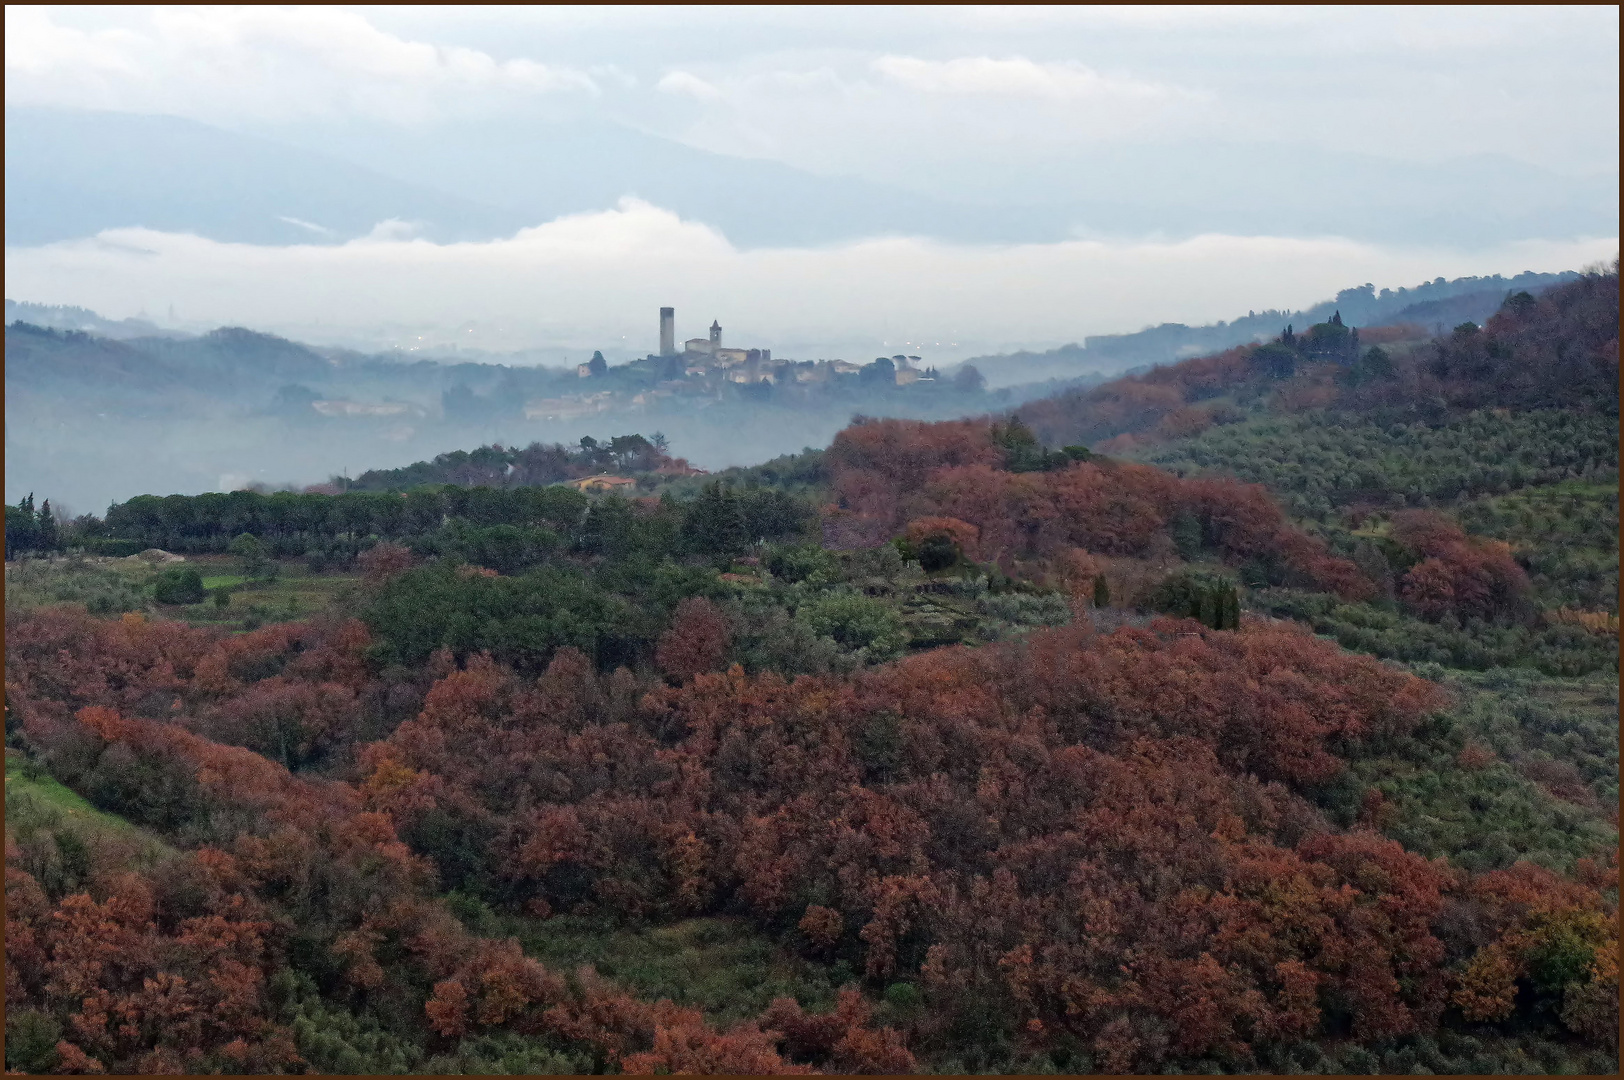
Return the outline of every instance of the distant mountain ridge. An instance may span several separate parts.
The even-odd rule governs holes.
[[[441,240],[467,240],[510,232],[528,223],[508,211],[389,177],[339,158],[174,117],[31,108],[5,109],[6,242],[9,246],[35,245],[86,237],[108,228],[137,227],[194,234],[222,241],[272,245],[337,242],[362,236],[387,219],[424,222],[428,233]]]
[[[6,109],[6,232],[9,245],[35,245],[79,238],[110,228],[135,226],[263,245],[341,243],[364,235],[390,218],[412,224],[418,235],[437,242],[490,240],[570,214],[607,209],[630,194],[716,227],[741,246],[814,244],[874,235],[914,233],[967,241],[1051,239],[1065,230],[1051,211],[965,207],[857,178],[817,176],[776,162],[728,157],[613,125],[550,125],[502,139],[474,122],[438,133],[439,154],[424,156],[421,135],[363,129],[287,133],[288,140],[222,129],[180,117],[13,107]]]
[[[137,226],[258,245],[331,244],[366,235],[381,222],[398,218],[434,242],[493,239],[570,214],[606,210],[630,194],[718,230],[739,248],[815,246],[885,236],[915,236],[956,243],[1050,243],[1079,238],[1187,237],[1204,234],[1292,236],[1324,235],[1328,207],[1335,207],[1338,234],[1374,243],[1436,243],[1466,249],[1530,238],[1564,239],[1617,235],[1617,173],[1573,178],[1493,153],[1426,164],[1296,145],[1211,143],[1195,145],[1173,162],[1157,147],[1097,147],[1082,159],[1005,162],[993,183],[965,185],[921,172],[890,183],[849,175],[825,175],[776,161],[717,153],[611,121],[527,122],[470,119],[423,128],[335,121],[233,131],[173,116],[12,106],[6,109],[6,224],[8,244],[29,246],[90,236],[104,229]]]

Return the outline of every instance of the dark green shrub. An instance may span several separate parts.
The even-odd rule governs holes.
[[[50,1072],[56,1065],[59,1057],[56,1046],[62,1034],[60,1025],[51,1017],[30,1008],[6,1015],[5,1062],[8,1071],[15,1070],[27,1074],[41,1074]]]
[[[161,572],[156,582],[154,596],[159,603],[180,605],[201,603],[206,598],[201,576],[197,570],[187,567],[171,567]]]
[[[1185,570],[1166,578],[1151,597],[1151,606],[1156,610],[1175,616],[1193,618],[1214,629],[1233,629],[1239,626],[1239,600],[1235,585],[1229,580],[1199,571]]]
[[[919,542],[917,556],[922,568],[928,572],[936,572],[950,568],[959,561],[960,553],[952,538],[946,534],[938,533],[926,537]]]
[[[97,538],[88,538],[83,541],[83,546],[87,554],[118,558],[122,558],[137,554],[147,546],[139,540],[131,539]]]

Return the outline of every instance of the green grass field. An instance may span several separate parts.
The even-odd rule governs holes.
[[[135,826],[121,818],[101,811],[47,774],[40,772],[30,775],[26,759],[20,752],[7,748],[5,762],[5,783],[8,802],[15,796],[24,795],[64,815],[67,820],[104,828],[136,830]]]
[[[224,587],[233,588],[242,585],[249,579],[240,575],[217,574],[203,577],[202,582],[205,588],[211,590]]]
[[[198,625],[215,625],[244,631],[269,622],[307,617],[335,606],[344,606],[361,577],[343,573],[312,574],[302,561],[291,560],[278,564],[275,578],[254,581],[238,572],[238,559],[222,556],[190,556],[181,566],[197,569],[209,594],[203,603],[192,605],[159,605],[152,599],[157,570],[149,563],[119,559],[77,559],[25,560],[6,566],[6,605],[18,610],[54,604],[80,603],[96,615],[113,615],[129,611],[146,611]],[[220,606],[214,601],[218,590],[226,591],[227,604]]]
[[[64,874],[62,853],[87,845],[115,852],[110,862],[127,866],[148,867],[175,853],[173,847],[122,817],[104,812],[39,769],[33,767],[24,753],[7,747],[5,777],[5,821],[7,836],[22,843],[25,866],[42,879]],[[36,841],[44,834],[51,835],[51,843],[42,845]],[[64,837],[70,837],[78,843],[64,842]]]
[[[268,580],[252,580],[237,574],[206,572],[216,568],[204,563],[197,568],[204,573],[204,586],[212,591],[210,598],[202,604],[175,609],[176,615],[195,625],[229,625],[236,629],[253,629],[266,622],[305,618],[336,606],[343,606],[360,580],[359,575],[324,573],[312,575],[301,562],[279,563],[277,576]],[[223,608],[215,604],[212,589],[229,589],[228,603]],[[223,560],[227,569],[234,560]]]
[[[693,918],[662,926],[628,926],[589,916],[561,915],[546,919],[496,914],[478,900],[453,893],[449,903],[470,930],[483,935],[518,938],[526,953],[563,974],[590,963],[600,974],[648,998],[665,998],[700,1010],[722,1027],[764,1011],[775,997],[793,997],[811,1012],[832,1009],[838,989],[857,978],[845,963],[820,964],[795,955],[740,918]]]

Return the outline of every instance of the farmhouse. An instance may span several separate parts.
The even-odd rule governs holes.
[[[635,479],[607,475],[601,475],[568,481],[567,485],[583,492],[606,492],[635,487],[636,483]]]

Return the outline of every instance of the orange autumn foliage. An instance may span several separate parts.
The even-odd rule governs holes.
[[[961,551],[975,551],[980,530],[968,523],[952,517],[928,516],[914,519],[907,524],[903,534],[908,541],[916,546],[928,537],[935,535],[944,535],[950,538]]]
[[[236,716],[257,730],[296,713],[304,731],[380,695],[364,664],[366,634],[344,624],[281,626],[230,639],[151,622],[100,624],[80,612],[12,618],[20,648],[8,656],[8,703],[33,747],[132,802],[165,837],[208,835],[163,875],[103,876],[81,893],[48,897],[8,841],[8,999],[24,1009],[64,1000],[62,1061],[84,1070],[297,1068],[264,994],[293,930],[312,922],[301,898],[321,894],[320,955],[341,993],[387,997],[444,1041],[509,1030],[587,1047],[603,1065],[633,1072],[700,1070],[903,1072],[970,1017],[1029,1046],[1084,1046],[1098,1068],[1149,1071],[1203,1056],[1246,1066],[1260,1044],[1316,1037],[1330,1021],[1371,1042],[1430,1032],[1454,1012],[1490,1024],[1530,993],[1570,1031],[1605,1043],[1616,1008],[1616,864],[1583,863],[1571,879],[1523,864],[1472,878],[1376,834],[1384,806],[1373,800],[1364,826],[1338,833],[1304,796],[1342,776],[1344,752],[1364,740],[1399,740],[1444,700],[1438,687],[1281,623],[1245,620],[1238,631],[1214,632],[1174,619],[1103,635],[1082,624],[987,647],[934,650],[852,675],[795,678],[691,667],[679,684],[622,670],[604,676],[579,652],[561,649],[539,679],[523,678],[486,657],[432,659],[406,721],[357,751],[347,781],[291,771],[257,751],[204,738],[200,726]],[[861,992],[842,993],[832,1013],[811,1015],[789,1000],[726,1030],[671,1002],[645,1002],[589,972],[566,981],[510,942],[475,938],[434,898],[471,865],[517,910],[673,920],[699,914],[748,919],[793,947],[847,962],[874,985],[914,983],[923,997],[905,1032],[877,1026]],[[1266,518],[1219,488],[1208,521],[1237,551],[1272,542]],[[1053,569],[1081,581],[1116,564],[1073,545],[1056,548]],[[97,682],[59,642],[78,643],[121,676]],[[174,896],[200,897],[181,919],[164,916]],[[1470,925],[1470,947],[1438,926]]]
[[[589,904],[653,917],[736,903],[766,922],[797,918],[810,945],[828,950],[852,927],[865,969],[875,978],[920,969],[943,1016],[989,1001],[1038,1021],[1041,1032],[1101,1038],[1138,1065],[1161,1059],[1116,1022],[1186,1024],[1177,1053],[1245,1051],[1243,1029],[1284,1038],[1318,1024],[1317,987],[1333,987],[1355,1004],[1358,1030],[1373,1039],[1426,1027],[1448,996],[1427,921],[1453,879],[1389,841],[1312,832],[1312,813],[1290,790],[1340,771],[1331,742],[1400,734],[1441,700],[1433,686],[1344,652],[1291,625],[1246,623],[1239,633],[1179,633],[1172,622],[1094,638],[1085,629],[1038,632],[1024,643],[922,654],[852,679],[751,677],[736,669],[653,690],[631,715],[617,716],[600,695],[597,720],[578,728],[533,705],[532,691],[486,660],[447,675],[429,695],[424,712],[369,755],[376,778],[386,767],[434,777],[446,805],[496,831],[490,858],[548,909],[581,902],[554,890],[560,866],[589,881]],[[861,749],[877,717],[894,717],[895,750],[883,778],[874,777]],[[1207,960],[1175,961],[1163,933],[1201,913]],[[1231,883],[1188,911],[1198,868],[1215,860]],[[1367,925],[1345,886],[1351,883],[1390,911],[1380,929]],[[1099,901],[1081,921],[1049,900],[1063,889]],[[886,1060],[886,1035],[848,1039],[846,1053]],[[452,1024],[473,988],[440,994],[436,1011]],[[1155,866],[1184,884],[1163,893],[1133,884]],[[1088,980],[1128,963],[1134,980],[1114,989]],[[702,1042],[663,1039],[664,1054],[705,1056]],[[793,906],[814,887],[834,902]],[[831,1039],[816,1062],[838,1066]]]
[[[661,635],[657,644],[655,659],[661,670],[679,681],[685,681],[701,673],[715,670],[723,665],[731,640],[731,630],[725,616],[709,601],[701,597],[691,597],[680,602],[675,610],[670,628]]]
[[[996,562],[1008,557],[1053,559],[1072,547],[1107,556],[1165,555],[1174,549],[1167,528],[1180,515],[1195,517],[1220,554],[1233,562],[1273,555],[1302,582],[1353,600],[1373,595],[1375,586],[1348,561],[1331,555],[1323,543],[1292,526],[1260,486],[1219,479],[1186,480],[1142,464],[1077,462],[1056,471],[1015,473],[1003,469],[1005,451],[993,442],[989,422],[957,421],[946,424],[886,420],[861,423],[840,433],[828,453],[828,467],[844,513],[859,517],[884,534],[920,532],[923,523],[953,519],[952,536],[971,558]]]
[[[1503,542],[1470,537],[1452,520],[1431,511],[1406,511],[1394,516],[1392,531],[1394,539],[1422,557],[1400,581],[1400,595],[1406,605],[1424,618],[1436,620],[1450,613],[1462,618],[1492,619],[1519,615],[1530,587],[1527,576]]]

